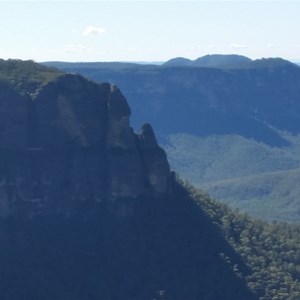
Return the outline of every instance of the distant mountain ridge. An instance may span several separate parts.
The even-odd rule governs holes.
[[[163,64],[163,66],[170,67],[199,67],[206,68],[229,69],[242,69],[271,68],[275,68],[287,66],[297,66],[297,64],[281,58],[265,58],[253,60],[247,57],[239,55],[231,54],[233,55],[225,55],[216,54],[212,55],[207,55],[198,58],[194,60],[187,59],[182,57],[175,58],[168,61]]]
[[[222,54],[213,54],[211,55],[206,55],[193,60],[182,57],[173,58],[165,62],[158,63],[146,62],[138,63],[140,62],[121,62],[117,61],[111,62],[72,62],[54,61],[42,62],[41,64],[51,67],[56,67],[62,69],[66,69],[70,68],[77,69],[92,69],[96,70],[100,68],[113,70],[130,69],[142,69],[151,67],[155,68],[166,67],[191,67],[235,69],[248,68],[268,68],[281,65],[290,64],[297,66],[299,64],[280,58],[265,58],[253,60],[245,56],[233,54],[226,55]]]
[[[162,65],[167,66],[182,66],[203,67],[233,67],[242,64],[249,63],[253,60],[244,56],[231,54],[233,55],[226,55],[214,54],[212,55],[206,55],[198,58],[194,60],[192,60],[180,57],[169,60]]]

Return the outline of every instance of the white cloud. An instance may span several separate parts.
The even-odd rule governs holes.
[[[247,48],[247,46],[243,44],[231,43],[230,46],[231,48],[236,49],[243,49]]]
[[[72,53],[79,53],[86,52],[88,49],[84,46],[80,44],[75,44],[77,45],[67,45],[64,49],[65,52]]]
[[[105,28],[101,27],[92,26],[88,26],[84,29],[83,34],[84,36],[95,35],[100,35],[106,33],[106,32]]]
[[[216,46],[212,44],[208,46],[209,50],[210,48],[211,50],[216,48]]]
[[[137,49],[135,47],[131,46],[127,48],[128,51],[135,52]]]
[[[190,50],[195,51],[202,50],[203,48],[203,46],[201,45],[195,45],[197,46],[192,46],[190,49]]]
[[[266,45],[268,46],[266,47],[270,48],[270,49],[275,47],[274,44],[270,43]]]

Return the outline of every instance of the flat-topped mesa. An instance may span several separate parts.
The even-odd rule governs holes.
[[[147,124],[143,126],[141,134],[135,134],[130,126],[129,120],[131,112],[126,100],[118,88],[107,83],[97,84],[77,75],[67,74],[60,74],[56,78],[48,82],[29,94],[19,91],[8,83],[0,83],[0,216],[4,217],[18,212],[22,215],[26,216],[38,213],[54,213],[69,214],[91,203],[110,203],[118,199],[140,197],[144,195],[164,196],[170,193],[170,168],[164,151],[158,145],[151,126]]]

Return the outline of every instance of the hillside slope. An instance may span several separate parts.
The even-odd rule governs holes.
[[[264,173],[259,175],[227,180],[219,181],[212,183],[202,184],[203,188],[214,197],[224,201],[224,198],[232,207],[239,207],[242,201],[242,205],[251,215],[270,220],[276,220],[292,222],[299,222],[299,208],[300,188],[298,183],[300,176],[300,168],[283,171]]]
[[[80,300],[95,299],[152,299],[159,290],[164,290],[166,299],[209,299],[246,300],[257,299],[246,286],[244,279],[236,275],[232,268],[223,258],[222,254],[230,258],[232,266],[237,264],[244,277],[250,275],[250,270],[221,234],[219,230],[204,213],[192,200],[177,193],[177,196],[156,200],[152,198],[139,198],[134,201],[133,212],[129,217],[121,217],[104,210],[86,209],[75,217],[65,218],[54,216],[24,220],[10,219],[0,226],[1,239],[0,256],[1,268],[0,272],[1,286],[0,292],[1,298],[7,300],[28,298],[32,299],[76,299]]]
[[[185,134],[170,135],[164,145],[174,169],[179,170],[182,176],[208,192],[212,197],[228,203],[232,206],[246,211],[254,216],[271,220],[276,220],[292,222],[299,222],[299,191],[298,186],[300,161],[299,136],[282,135],[290,142],[290,147],[274,147],[235,135],[219,136],[212,136],[204,138]]]
[[[242,259],[251,270],[250,274],[244,277],[249,287],[260,300],[272,300],[276,299],[285,300],[297,300],[300,296],[300,287],[299,283],[300,273],[300,262],[299,258],[300,248],[300,229],[299,225],[290,225],[286,223],[269,223],[249,218],[247,215],[234,211],[224,204],[221,204],[210,199],[207,195],[200,192],[189,186],[188,188],[189,194],[209,217],[220,229],[223,235],[233,248],[241,255]],[[243,277],[242,273],[239,272],[239,265],[234,265],[233,269],[238,274]],[[231,265],[231,258],[223,256],[226,261]]]

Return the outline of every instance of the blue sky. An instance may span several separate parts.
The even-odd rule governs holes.
[[[9,58],[32,59],[38,61],[58,60],[63,61],[164,61],[173,57],[183,56],[192,59],[208,54],[218,53],[223,54],[235,53],[247,56],[254,59],[264,57],[282,57],[287,59],[300,61],[300,1],[169,1],[53,1],[0,1],[0,57],[5,59]]]

